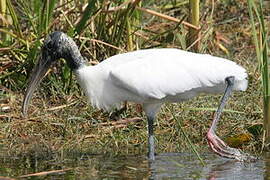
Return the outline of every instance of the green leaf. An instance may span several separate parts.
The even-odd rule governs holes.
[[[97,7],[96,4],[97,0],[89,0],[88,5],[85,10],[82,17],[79,22],[76,26],[76,28],[75,29],[78,34],[80,34],[83,30],[84,29],[87,22],[92,15],[97,11]]]

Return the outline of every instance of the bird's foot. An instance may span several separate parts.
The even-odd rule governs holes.
[[[210,147],[215,153],[221,156],[226,158],[235,159],[242,162],[253,162],[257,160],[258,158],[255,157],[241,151],[237,149],[229,147],[226,143],[219,138],[214,132],[210,130],[207,134],[207,140]]]

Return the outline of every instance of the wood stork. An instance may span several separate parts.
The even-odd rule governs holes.
[[[35,90],[51,65],[60,58],[64,58],[75,74],[80,84],[92,105],[98,108],[104,109],[108,111],[115,107],[119,108],[122,101],[130,101],[141,104],[146,114],[148,123],[148,148],[150,161],[155,159],[154,150],[154,123],[155,117],[161,106],[165,102],[179,102],[187,100],[201,93],[221,93],[225,92],[218,108],[216,112],[211,126],[206,136],[210,148],[217,154],[224,157],[236,159],[241,161],[246,159],[246,154],[236,149],[227,146],[215,133],[216,127],[222,111],[228,98],[233,90],[245,91],[248,85],[246,69],[229,60],[204,54],[198,54],[170,48],[140,50],[116,55],[109,58],[94,66],[87,66],[86,62],[80,53],[77,46],[73,40],[65,34],[61,32],[53,32],[45,40],[40,58],[35,67],[26,92],[23,103],[23,113],[26,114],[29,102]]]

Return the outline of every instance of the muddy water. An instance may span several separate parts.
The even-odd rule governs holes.
[[[107,179],[185,179],[230,180],[244,180],[270,179],[270,154],[262,157],[257,161],[252,163],[242,163],[232,160],[223,159],[212,154],[208,154],[202,155],[206,165],[204,167],[201,163],[193,154],[181,153],[165,153],[163,154],[159,154],[154,162],[149,163],[145,156],[116,156],[100,155],[86,154],[74,155],[63,158],[43,158],[37,157],[12,158],[2,157],[0,160],[0,176],[4,177],[17,178],[23,175],[29,175],[28,179]],[[42,172],[44,174],[28,174]],[[64,170],[60,172],[55,170]]]

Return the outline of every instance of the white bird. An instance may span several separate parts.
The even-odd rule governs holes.
[[[154,134],[153,125],[157,113],[164,102],[181,102],[192,98],[201,93],[225,93],[215,114],[213,122],[210,129],[207,134],[207,138],[210,148],[219,155],[224,157],[237,159],[241,161],[247,158],[246,154],[238,150],[228,146],[215,134],[216,126],[223,108],[228,98],[233,90],[245,91],[248,85],[247,74],[244,68],[229,60],[204,54],[198,54],[170,48],[152,49],[140,50],[116,55],[109,58],[94,66],[87,66],[86,62],[80,53],[77,46],[73,40],[65,34],[61,32],[54,32],[48,36],[44,43],[41,56],[35,67],[24,98],[23,107],[23,113],[26,114],[29,102],[35,90],[41,81],[51,64],[60,58],[64,58],[75,74],[80,84],[92,105],[98,108],[108,111],[115,107],[119,108],[121,103],[125,101],[129,101],[141,104],[146,114],[148,123],[148,143],[149,159],[154,161]]]

